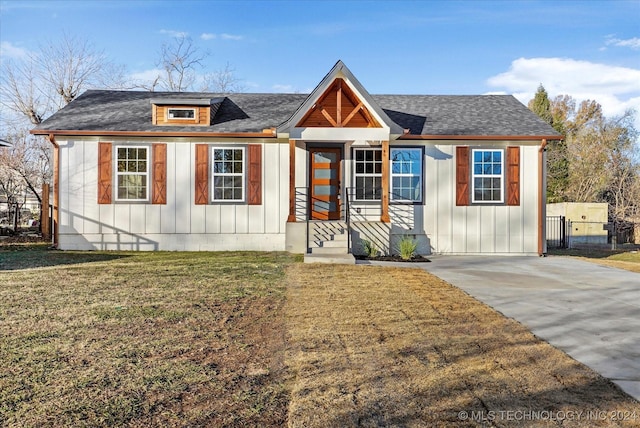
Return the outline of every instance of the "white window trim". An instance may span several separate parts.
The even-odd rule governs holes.
[[[389,152],[389,203],[422,204],[424,199],[424,151],[422,148],[412,147],[390,147]],[[394,150],[400,150],[419,151],[421,160],[419,177],[420,179],[420,198],[416,200],[412,199],[393,199],[393,177],[415,177],[415,174],[403,173],[393,173],[393,156],[392,154]]]
[[[210,185],[211,187],[210,196],[211,202],[220,203],[245,203],[247,199],[247,169],[248,165],[247,158],[247,146],[232,146],[216,145],[210,147],[210,155],[211,161],[209,166],[211,174],[211,181]],[[214,168],[215,159],[214,154],[215,150],[242,150],[242,173],[215,173]],[[215,177],[235,177],[240,175],[242,178],[242,199],[215,199]]]
[[[356,166],[357,163],[356,158],[356,151],[373,151],[382,152],[382,148],[372,147],[358,147],[353,149],[353,185],[355,193],[354,196],[354,201],[363,202],[379,201],[382,199],[358,199],[357,196],[358,192],[356,186],[358,176],[359,177],[378,177],[382,178],[382,173],[356,173]],[[381,162],[386,162],[383,158]]]
[[[471,158],[471,189],[472,203],[477,204],[497,204],[504,203],[504,197],[505,181],[504,177],[505,171],[505,152],[503,149],[481,148],[472,149]],[[501,174],[475,174],[475,152],[501,152]],[[500,178],[500,200],[476,200],[475,195],[475,177],[490,178]]]
[[[166,121],[173,120],[195,121],[197,118],[198,113],[197,108],[193,108],[183,107],[184,108],[176,107],[170,107],[166,109]],[[193,113],[194,117],[190,118],[186,117],[171,117],[170,114],[171,111],[193,111]]]
[[[115,200],[117,202],[148,202],[150,199],[150,178],[152,166],[150,162],[151,156],[151,147],[146,145],[114,145],[114,164],[113,164],[115,180],[114,186]],[[118,171],[118,148],[131,149],[146,149],[146,154],[147,172],[143,173],[121,172]],[[118,177],[125,175],[142,175],[146,176],[146,198],[142,199],[137,199],[119,198],[118,193]]]

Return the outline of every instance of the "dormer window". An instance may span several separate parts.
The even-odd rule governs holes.
[[[196,115],[196,108],[167,108],[167,120],[174,119],[178,119],[178,120],[182,119],[191,120],[195,119]]]
[[[153,125],[168,126],[211,126],[214,117],[224,98],[184,98],[177,96],[176,97],[158,98],[151,99],[152,121]]]

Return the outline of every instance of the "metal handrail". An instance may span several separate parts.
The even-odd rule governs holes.
[[[348,246],[347,251],[348,249],[348,254],[352,254],[351,235],[350,212],[350,207],[349,188],[345,188],[345,218],[347,229],[347,238]]]
[[[311,198],[309,198],[309,187],[295,187],[295,212],[296,222],[299,216],[299,207],[305,207],[302,216],[306,224],[306,234],[305,239],[306,245],[306,249],[305,253],[309,253],[310,245],[309,247],[310,231],[310,220]]]

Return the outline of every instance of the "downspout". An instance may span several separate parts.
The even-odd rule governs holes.
[[[53,248],[58,248],[59,238],[58,234],[59,224],[59,152],[60,148],[58,144],[56,143],[54,134],[48,134],[48,140],[54,146],[53,155],[53,220],[52,224],[53,230]]]
[[[538,231],[538,254],[541,258],[546,255],[545,247],[544,245],[546,238],[546,202],[545,179],[545,160],[544,155],[547,144],[547,139],[542,139],[538,154]]]

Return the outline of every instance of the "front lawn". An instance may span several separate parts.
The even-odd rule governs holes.
[[[455,287],[420,269],[353,266],[292,265],[288,269],[287,316],[290,345],[287,359],[294,375],[288,423],[293,427],[348,427],[367,426],[438,427],[495,426],[502,427],[561,426],[565,427],[640,426],[640,405],[611,382],[535,336],[519,323],[503,316]]]
[[[610,382],[533,335],[515,321],[506,318],[452,286],[422,270],[360,266],[305,265],[297,262],[301,258],[284,253],[201,253],[63,252],[28,246],[0,246],[0,426],[15,427],[208,426],[212,427],[261,426],[323,427],[330,426],[556,426],[563,415],[562,426],[637,426],[640,420],[640,405]]]
[[[284,325],[282,315],[285,288],[283,280],[285,268],[294,262],[294,257],[284,253],[119,253],[46,251],[43,247],[6,246],[0,251],[0,296],[0,426],[173,426],[279,426],[286,422],[289,397],[284,368]]]

